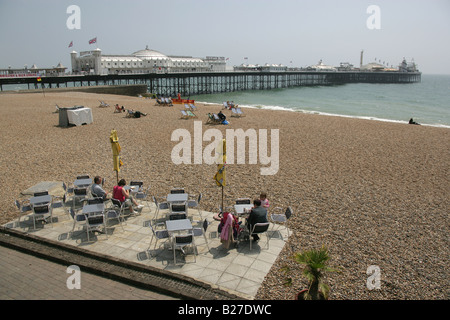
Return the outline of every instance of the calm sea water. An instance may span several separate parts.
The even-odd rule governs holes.
[[[221,104],[225,101],[233,101],[243,107],[283,110],[359,118],[406,123],[412,118],[420,124],[450,128],[450,75],[422,75],[421,83],[401,84],[349,84],[334,86],[301,87],[269,90],[257,90],[190,96],[190,98],[200,102]],[[26,85],[4,86],[4,90],[12,90],[27,89]]]
[[[221,104],[225,101],[233,101],[243,107],[296,111],[300,112],[351,117],[405,123],[411,118],[422,124],[450,128],[450,75],[422,75],[421,83],[403,84],[349,84],[333,86],[302,87],[268,90],[258,90],[191,96],[190,98],[200,102]]]

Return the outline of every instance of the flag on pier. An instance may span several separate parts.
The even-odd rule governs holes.
[[[94,38],[90,40],[89,39],[89,44],[92,44],[97,42],[97,38],[96,37]]]

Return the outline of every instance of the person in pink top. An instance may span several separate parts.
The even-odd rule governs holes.
[[[261,207],[266,208],[268,211],[269,205],[269,199],[268,201],[266,193],[262,192],[260,195],[261,205]]]
[[[118,200],[122,203],[125,202],[127,207],[131,210],[134,210],[132,206],[133,205],[137,207],[138,209],[142,208],[142,206],[138,204],[134,198],[130,195],[128,190],[126,190],[123,188],[126,184],[126,183],[125,179],[121,179],[118,183],[118,185],[113,187],[113,198]]]

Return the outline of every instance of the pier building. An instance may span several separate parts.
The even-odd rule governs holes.
[[[169,56],[155,50],[147,48],[137,51],[129,55],[104,55],[100,48],[90,51],[86,51],[80,52],[78,56],[76,51],[71,51],[72,74],[89,74],[98,75],[121,74],[135,74],[158,73],[163,74],[171,72],[216,72],[225,71],[226,67],[225,57],[209,56],[202,58],[197,58],[190,56]]]

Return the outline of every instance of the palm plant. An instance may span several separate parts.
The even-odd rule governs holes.
[[[296,253],[294,256],[294,260],[299,263],[305,265],[303,272],[303,274],[309,282],[309,287],[304,294],[304,299],[311,300],[328,299],[329,290],[329,286],[325,284],[322,280],[325,272],[330,272],[337,271],[327,265],[330,258],[328,250],[324,245],[319,249],[313,249],[305,251],[301,253]]]

